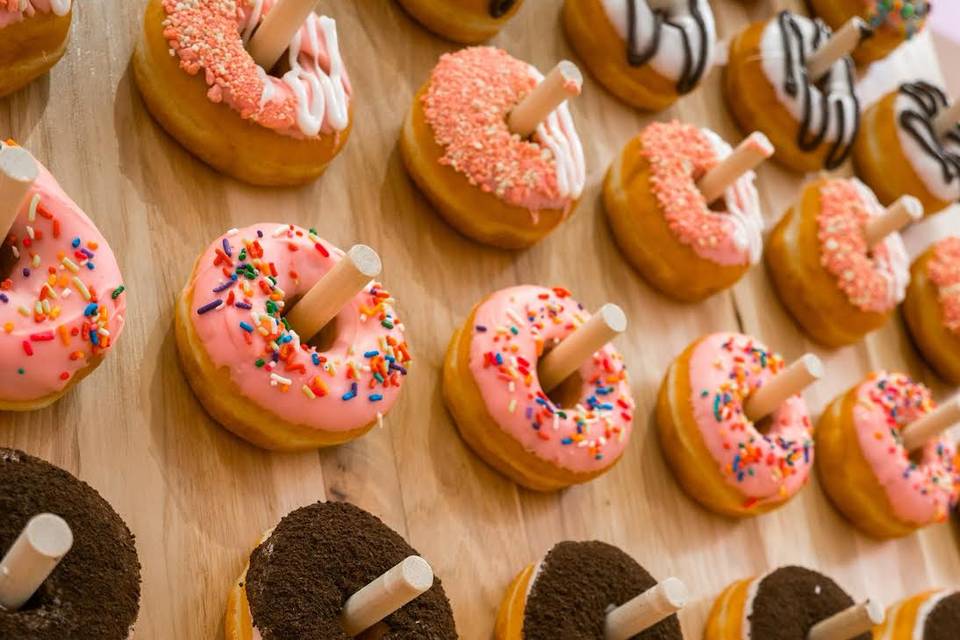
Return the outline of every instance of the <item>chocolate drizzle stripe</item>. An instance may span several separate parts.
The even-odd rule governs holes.
[[[813,92],[815,88],[804,70],[807,63],[806,41],[799,23],[794,15],[784,10],[777,17],[780,30],[784,64],[784,90],[790,97],[801,97],[802,113],[796,144],[802,151],[812,151],[823,143],[828,133],[832,112],[836,115],[838,132],[825,160],[825,168],[834,169],[841,165],[850,154],[860,126],[860,105],[854,89],[852,63],[848,57],[843,60],[843,77],[840,81],[846,92],[844,98],[849,97],[853,102],[854,109],[853,122],[849,122],[842,100],[831,100],[838,86],[835,76],[837,72],[834,66],[820,82],[825,89],[820,106],[820,126],[814,131],[813,124]],[[812,44],[813,52],[830,36],[830,31],[822,21],[816,19],[814,23],[816,30]],[[795,41],[800,58],[795,61],[792,45]],[[849,141],[845,142],[847,132],[851,133]],[[798,70],[802,72],[802,78],[797,77]],[[831,112],[831,102],[837,107]]]
[[[699,0],[688,0],[688,13],[693,19],[699,36],[696,51],[687,30],[681,23],[670,20],[674,17],[667,9],[651,10],[654,20],[652,39],[644,50],[639,50],[640,45],[638,33],[639,23],[638,3],[648,0],[625,0],[627,4],[628,27],[627,48],[627,61],[630,66],[639,67],[649,62],[658,53],[663,39],[662,34],[664,27],[670,27],[679,31],[684,51],[683,69],[676,83],[677,93],[685,94],[692,90],[699,82],[706,71],[709,47],[708,40],[708,31],[704,17],[699,6]]]
[[[943,180],[947,185],[955,181],[960,182],[960,154],[952,152],[939,142],[933,128],[933,121],[939,112],[948,106],[948,99],[942,90],[924,81],[902,84],[899,91],[913,102],[914,108],[904,110],[900,115],[898,121],[901,128],[916,141],[926,154],[940,164]],[[953,142],[960,145],[960,124],[957,124],[946,136]]]

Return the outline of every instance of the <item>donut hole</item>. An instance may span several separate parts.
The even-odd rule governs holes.
[[[0,245],[0,282],[10,278],[16,265],[17,261],[14,250],[13,244],[4,240]]]
[[[321,353],[329,351],[336,342],[340,334],[339,327],[338,317],[334,316],[316,335],[310,337],[300,336],[302,343],[314,348]],[[283,315],[286,316],[295,306],[303,296],[292,296],[286,300]]]
[[[37,590],[26,603],[15,612],[6,612],[9,613],[28,613],[33,611],[37,611],[55,603],[56,599],[53,590],[50,586],[50,579],[41,584]],[[0,615],[5,611],[0,607]]]
[[[584,382],[579,372],[574,372],[556,387],[550,391],[544,390],[544,392],[550,400],[556,407],[562,408],[575,407],[581,400]],[[545,349],[544,356],[549,351]]]

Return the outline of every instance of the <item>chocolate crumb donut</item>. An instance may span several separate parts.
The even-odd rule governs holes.
[[[344,604],[352,595],[409,556],[418,554],[403,538],[374,516],[349,503],[319,502],[289,513],[252,553],[246,574],[238,585],[244,597],[232,597],[227,626],[227,638],[259,637],[263,640],[345,640],[349,638],[341,626],[340,618]],[[439,579],[435,577],[433,587],[359,637],[395,640],[452,640],[458,637],[450,605]],[[243,599],[248,603],[252,635],[249,628],[233,630],[233,621],[242,618]]]
[[[31,518],[42,513],[53,513],[63,518],[72,529],[74,545],[67,555],[26,605],[16,612],[0,611],[0,638],[16,640],[125,640],[130,637],[139,612],[140,600],[140,565],[133,536],[124,522],[104,499],[91,487],[60,468],[17,450],[0,448],[0,530],[0,557],[10,548]]]
[[[566,541],[555,545],[536,567],[530,566],[520,574],[508,590],[501,605],[497,628],[497,639],[521,637],[525,640],[604,640],[606,613],[613,607],[619,606],[657,585],[658,581],[626,553],[615,546],[599,541],[579,542]],[[637,635],[633,636],[634,640],[682,640],[683,636],[677,615],[673,614]],[[522,616],[522,623],[516,619]]]
[[[922,640],[954,640],[960,630],[960,591],[956,591],[940,600],[932,609],[927,616]]]
[[[891,606],[888,610],[884,622],[874,629],[874,640],[956,640],[960,627],[960,591],[945,589],[933,589],[914,595]]]
[[[704,640],[741,640],[748,637],[766,640],[806,640],[811,629],[818,623],[853,606],[855,601],[830,578],[813,570],[795,566],[786,566],[760,577],[737,581],[731,585],[717,598],[707,622]],[[871,633],[867,632],[849,640],[871,640]]]

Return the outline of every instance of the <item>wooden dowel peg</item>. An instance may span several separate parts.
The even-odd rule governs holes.
[[[865,34],[871,31],[864,20],[859,17],[853,17],[837,31],[817,50],[810,55],[807,62],[807,74],[813,82],[819,81],[838,60],[854,51],[860,43]]]
[[[508,125],[511,131],[522,137],[530,136],[546,118],[567,99],[580,95],[582,89],[583,79],[582,73],[574,63],[564,60],[557,64],[538,86],[531,91],[508,115]]]
[[[920,449],[931,439],[938,437],[945,431],[956,424],[960,424],[960,396],[956,396],[942,404],[936,409],[902,428],[901,435],[904,446],[908,451],[914,451]]]
[[[653,626],[665,618],[681,609],[686,603],[688,596],[687,587],[679,579],[671,577],[663,581],[620,606],[607,613],[605,624],[605,640],[626,640]]]
[[[47,513],[38,515],[31,519],[0,562],[0,610],[17,611],[28,601],[54,570],[73,545],[73,534],[67,523],[58,516]]]
[[[868,600],[862,603],[857,604],[818,623],[812,628],[807,636],[808,640],[849,640],[862,634],[870,632],[873,627],[883,622],[884,616],[883,606],[873,600]]]
[[[378,254],[371,248],[365,245],[354,245],[342,259],[315,284],[289,311],[286,316],[287,321],[299,335],[302,342],[306,342],[319,333],[321,329],[343,309],[350,300],[360,292],[381,272],[382,264]]]
[[[899,231],[908,225],[921,219],[924,213],[923,205],[916,197],[909,195],[903,195],[881,214],[869,220],[864,230],[868,245],[871,249],[880,243],[891,234]]]
[[[698,186],[707,203],[711,203],[722,197],[726,189],[747,172],[755,168],[774,154],[774,148],[767,136],[759,132],[754,132],[740,143],[734,151],[715,166],[700,179]]]
[[[39,174],[38,165],[31,155],[22,147],[4,146],[0,153],[0,245],[4,241],[18,215],[31,188],[37,179]]]
[[[433,570],[425,560],[418,556],[409,556],[398,564],[351,596],[345,604],[342,614],[342,625],[346,633],[351,636],[356,636],[398,610],[431,588],[434,580]]]
[[[933,122],[933,128],[935,135],[939,138],[944,136],[960,122],[960,99],[958,99],[940,113],[937,116]]]
[[[607,304],[541,359],[538,369],[538,375],[541,386],[546,393],[553,390],[578,369],[601,348],[626,330],[627,322],[626,315],[620,307],[614,304]]]
[[[745,404],[744,410],[748,419],[755,422],[771,414],[790,397],[800,392],[821,378],[824,374],[824,368],[821,360],[815,354],[806,354],[773,377],[749,396]]]
[[[269,72],[288,48],[296,33],[304,24],[316,5],[318,0],[279,0],[267,14],[251,38],[247,48],[251,56],[258,65]]]

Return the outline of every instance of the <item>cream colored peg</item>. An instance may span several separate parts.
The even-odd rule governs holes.
[[[559,63],[508,115],[508,125],[511,131],[523,137],[531,135],[544,120],[567,99],[580,95],[582,89],[583,79],[582,73],[574,63],[564,60]]]
[[[874,600],[868,600],[862,603],[854,605],[818,623],[812,628],[807,636],[808,640],[848,640],[869,632],[884,619],[883,607]]]
[[[920,449],[930,440],[939,436],[945,431],[955,425],[960,423],[960,396],[956,396],[942,404],[933,411],[916,420],[902,429],[901,434],[904,446],[909,451],[914,451]]]
[[[923,205],[916,197],[909,195],[903,195],[881,214],[869,220],[864,230],[868,245],[871,249],[880,243],[891,234],[899,231],[908,225],[921,219],[924,213]]]
[[[551,391],[576,371],[601,348],[626,330],[627,322],[626,316],[620,307],[614,304],[607,304],[542,358],[538,368],[538,375],[541,386],[545,392]]]
[[[828,41],[810,55],[807,62],[807,74],[813,82],[819,81],[837,61],[853,52],[861,42],[864,33],[869,30],[865,21],[859,17],[853,17],[831,36]]]
[[[700,179],[698,186],[707,203],[711,203],[722,197],[727,188],[747,172],[752,170],[774,154],[774,148],[767,136],[759,132],[754,132],[742,141],[732,153],[716,165]]]
[[[351,596],[345,603],[342,614],[342,625],[346,633],[351,636],[356,636],[398,610],[431,588],[434,580],[433,570],[425,560],[418,556],[409,556],[398,564]]]
[[[29,192],[39,175],[39,171],[37,163],[29,153],[21,147],[3,146],[0,150],[0,245],[3,242],[13,225],[20,211]]]
[[[73,546],[73,534],[67,523],[61,517],[48,513],[38,515],[31,519],[0,562],[0,610],[17,611],[29,600],[54,570]]]
[[[824,373],[824,368],[820,359],[815,354],[806,354],[781,371],[751,394],[746,401],[744,410],[748,419],[755,422],[771,414],[790,397],[800,392],[821,378]]]
[[[360,292],[380,273],[382,266],[380,258],[374,250],[365,245],[354,245],[345,256],[312,287],[289,311],[286,316],[287,321],[300,337],[302,342],[307,342],[312,338],[347,305],[350,300]]]
[[[685,605],[688,598],[688,591],[683,582],[676,578],[672,577],[663,581],[620,606],[608,612],[605,623],[605,640],[626,640],[653,626],[668,616],[678,611]]]
[[[256,63],[268,72],[273,68],[287,49],[297,32],[301,29],[319,0],[279,0],[268,13],[254,33],[247,47],[249,53]]]

